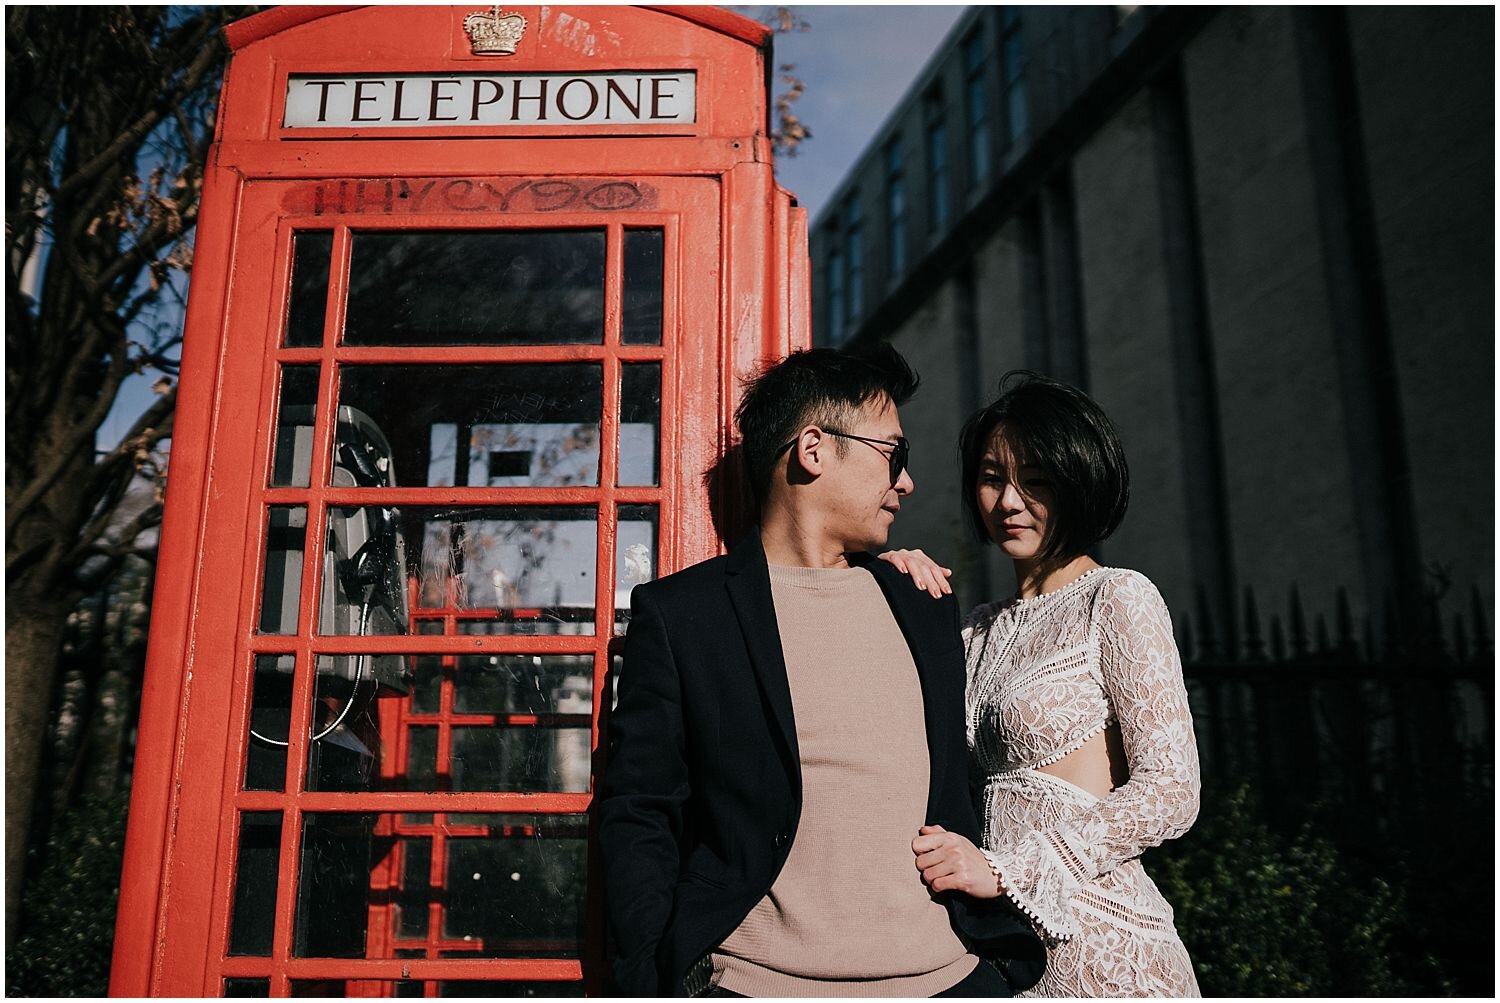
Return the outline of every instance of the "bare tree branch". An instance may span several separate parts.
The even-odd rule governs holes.
[[[95,403],[52,446],[52,451],[46,462],[23,491],[13,500],[8,501],[6,508],[6,527],[7,537],[35,503],[47,492],[83,449],[91,443],[98,428],[111,409],[119,387],[127,374],[128,364],[124,351],[119,351],[109,360],[107,373]]]
[[[54,541],[45,539],[36,541],[26,546],[7,552],[6,569],[7,578],[17,577],[35,565],[54,545]]]
[[[135,542],[143,532],[159,525],[162,517],[162,507],[160,503],[152,503],[117,529],[116,533],[119,542],[109,543],[92,542],[85,546],[79,546],[67,555],[69,559],[78,561],[80,565],[91,557],[100,555],[121,559],[134,553],[138,549]],[[97,576],[100,581],[107,580],[106,576]]]
[[[163,114],[159,107],[154,107],[128,127],[116,140],[74,171],[57,189],[55,197],[61,200],[70,197],[82,186],[103,178],[111,168],[117,168],[119,160],[124,154],[138,146],[162,121]],[[173,90],[178,94],[189,92],[197,88],[210,68],[221,62],[222,56],[216,46],[205,46],[191,65],[181,84]]]
[[[154,447],[172,434],[177,389],[174,385],[137,419],[119,444],[96,462],[89,492],[102,498],[98,515],[77,534],[81,544],[92,544],[107,527],[118,503],[131,483],[146,465],[146,458]]]
[[[123,252],[92,282],[87,290],[87,296],[99,297],[123,275],[135,271],[154,259],[163,241],[174,240],[196,225],[196,211],[175,216],[163,216],[155,221],[139,235],[133,246]]]

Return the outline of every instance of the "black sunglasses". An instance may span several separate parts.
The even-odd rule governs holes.
[[[910,454],[910,443],[904,436],[899,436],[892,440],[869,438],[833,430],[825,427],[821,430],[828,435],[860,441],[872,445],[886,445],[894,447],[888,458],[891,483],[894,485],[907,467]],[[777,456],[795,444],[797,440],[793,439],[778,449]]]

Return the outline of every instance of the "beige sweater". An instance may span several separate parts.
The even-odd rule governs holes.
[[[769,574],[792,698],[803,785],[801,816],[787,861],[771,889],[714,954],[714,983],[747,996],[928,996],[951,987],[968,975],[977,963],[953,931],[946,909],[931,897],[917,872],[910,844],[923,824],[930,780],[921,690],[911,653],[876,580],[865,570],[771,567]]]

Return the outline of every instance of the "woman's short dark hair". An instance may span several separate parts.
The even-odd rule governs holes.
[[[899,406],[912,396],[920,380],[893,346],[883,343],[872,348],[855,350],[816,349],[795,352],[750,380],[735,415],[741,434],[745,466],[757,501],[764,501],[779,452],[807,423],[825,424],[844,432],[855,411],[883,395]],[[835,439],[835,448],[841,456],[847,446],[845,440]]]
[[[1077,556],[1109,536],[1122,521],[1129,502],[1129,470],[1120,441],[1105,413],[1087,394],[1067,384],[1024,370],[1013,370],[1000,379],[1000,397],[971,416],[961,431],[959,443],[963,501],[974,531],[983,543],[992,540],[976,497],[980,465],[996,433],[1003,427],[1006,443],[1016,456],[1042,467],[1051,483],[1054,500],[1049,511],[1047,535],[1040,555],[1044,560]]]

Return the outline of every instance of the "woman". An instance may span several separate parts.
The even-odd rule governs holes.
[[[1168,611],[1153,584],[1138,572],[1099,566],[1086,552],[1118,527],[1128,502],[1128,472],[1119,440],[1099,407],[1076,388],[1028,373],[1010,373],[1002,383],[1002,396],[970,418],[961,435],[963,499],[979,538],[996,543],[1013,562],[1018,586],[1015,597],[979,606],[966,623],[968,731],[973,765],[982,784],[983,850],[940,828],[924,828],[913,846],[923,878],[936,892],[956,888],[974,895],[1006,894],[1033,920],[1048,946],[1047,972],[1027,996],[1200,996],[1189,957],[1173,926],[1172,910],[1140,865],[1143,850],[1186,833],[1198,813],[1199,774],[1191,719]],[[946,572],[917,550],[882,555],[934,594],[947,591]]]

